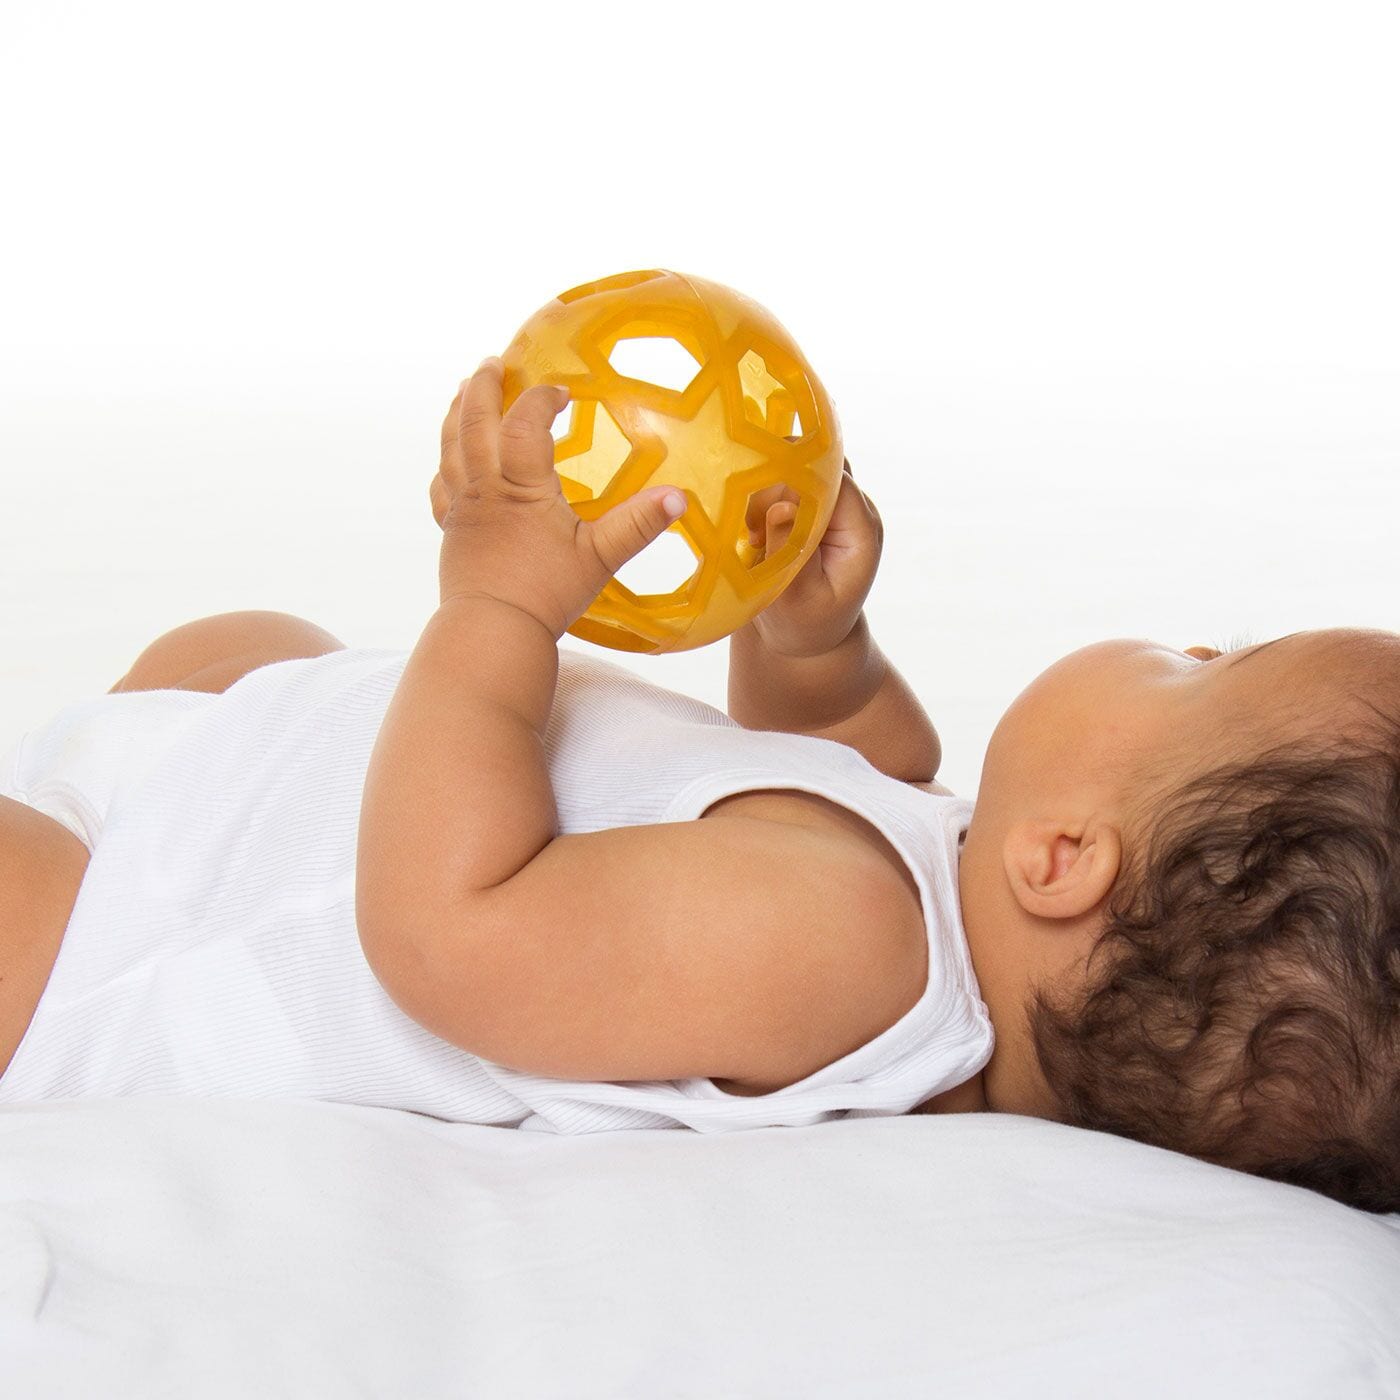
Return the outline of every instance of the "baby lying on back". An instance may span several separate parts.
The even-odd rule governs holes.
[[[1032,1115],[1123,1135],[1387,1212],[1400,1208],[1400,717],[1400,636],[1355,628],[1305,632],[1226,653],[1119,639],[1082,648],[1052,666],[1015,699],[990,738],[976,804],[937,785],[940,740],[916,696],[874,642],[862,610],[883,544],[879,514],[847,468],[826,534],[791,586],[730,640],[729,714],[556,643],[609,577],[670,521],[658,486],[585,523],[560,496],[548,425],[561,400],[545,385],[526,391],[502,419],[499,362],[488,362],[452,403],[431,498],[442,535],[440,603],[411,652],[346,647],[305,623],[311,648],[247,644],[183,686],[156,679],[71,705],[0,755],[0,812],[91,856],[47,873],[36,855],[34,890],[61,892],[0,1018],[13,1058],[0,1060],[0,1102],[107,1094],[303,1095],[538,1131],[806,1126],[834,1118],[989,1110]],[[780,546],[793,505],[778,492],[749,503],[755,548]]]
[[[996,1044],[982,1066],[914,1107],[1028,1113],[1123,1135],[1315,1189],[1369,1210],[1400,1210],[1400,705],[1400,635],[1357,628],[1298,633],[1229,654],[1121,639],[1085,647],[1053,665],[1016,699],[991,736],[976,803],[956,863],[961,925]],[[796,823],[839,841],[841,813],[808,804],[753,816],[745,843],[654,825],[638,842],[617,831],[558,837],[540,736],[547,725],[558,663],[554,644],[617,568],[669,524],[667,487],[652,487],[583,526],[560,496],[548,426],[568,397],[544,385],[525,391],[502,421],[499,361],[487,360],[450,407],[432,499],[443,534],[440,608],[409,661],[369,769],[361,834],[362,909],[385,916],[377,965],[391,971],[450,944],[397,930],[388,906],[447,870],[469,908],[506,943],[514,926],[555,917],[591,879],[691,950],[693,962],[742,956],[745,975],[686,999],[683,961],[668,966],[678,1000],[598,1025],[653,1025],[660,1061],[680,1062],[688,1026],[717,1073],[784,1088],[796,1065],[809,1072],[877,1035],[920,986],[893,948],[910,947],[927,971],[939,948],[884,940],[883,929],[954,919],[933,906],[902,822],[873,799],[848,827],[835,881],[829,842],[814,857],[780,828]],[[878,561],[883,527],[848,467],[824,540],[792,584],[731,642],[730,713],[744,726],[836,740],[903,785],[934,778],[939,741],[913,694],[874,647],[860,612]],[[432,716],[452,712],[472,739],[446,761],[452,789],[434,808],[405,775],[438,757]],[[779,489],[751,503],[749,525],[764,548],[780,547],[792,510]],[[579,989],[586,1006],[609,978],[665,963],[655,936],[633,960],[598,935],[617,963]],[[450,1036],[456,1009],[421,976],[402,1004]],[[550,974],[544,958],[523,966],[513,946],[500,960],[514,991]],[[708,927],[735,920],[743,898],[757,913],[724,943],[704,944]],[[456,657],[491,656],[490,675],[469,675]],[[800,805],[802,782],[764,782]],[[708,875],[715,892],[701,897],[691,867]],[[798,954],[782,927],[810,931]],[[699,899],[714,899],[712,918],[692,917]],[[685,897],[657,893],[673,880]]]

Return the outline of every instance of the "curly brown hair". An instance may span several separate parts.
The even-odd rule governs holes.
[[[1026,1007],[1039,1064],[1069,1124],[1116,1134],[1317,1192],[1369,1212],[1400,1211],[1400,718],[1361,701],[1382,722],[1356,734],[1275,745],[1249,760],[1218,764],[1156,800],[1141,843],[1124,842],[1124,871],[1109,898],[1105,925],[1077,982],[1038,989]]]

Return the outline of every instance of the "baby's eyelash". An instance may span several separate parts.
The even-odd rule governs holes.
[[[1240,650],[1255,644],[1257,639],[1247,632],[1241,632],[1229,641],[1213,646],[1213,649],[1225,654]]]

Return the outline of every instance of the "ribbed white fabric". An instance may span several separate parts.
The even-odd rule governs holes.
[[[93,851],[51,978],[0,1088],[0,1101],[132,1094],[316,1098],[404,1109],[453,1120],[565,1133],[676,1126],[707,1132],[900,1113],[974,1075],[990,1058],[994,1036],[967,949],[957,892],[957,862],[973,802],[928,794],[881,774],[853,749],[821,738],[745,730],[716,707],[641,679],[620,665],[561,647],[558,689],[544,740],[562,833],[693,819],[721,795],[762,787],[817,792],[873,821],[908,863],[920,890],[929,943],[929,981],[919,1003],[878,1037],[798,1083],[759,1097],[730,1096],[708,1079],[594,1082],[545,1078],[481,1059],[432,1035],[392,1003],[363,958],[354,921],[354,880],[360,797],[372,747],[409,652],[361,647],[260,667],[219,695],[162,690],[92,697],[65,708],[0,758],[0,791],[64,821]]]

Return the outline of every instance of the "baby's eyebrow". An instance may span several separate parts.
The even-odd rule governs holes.
[[[1264,643],[1237,657],[1231,662],[1231,666],[1235,666],[1273,645],[1292,636],[1300,635],[1301,633],[1296,632],[1269,642]]]

